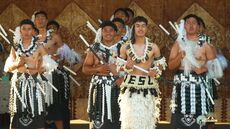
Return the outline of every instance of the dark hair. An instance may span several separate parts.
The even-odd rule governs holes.
[[[20,22],[20,27],[23,25],[31,25],[34,30],[35,26],[33,22],[29,19],[25,19]]]
[[[46,12],[44,11],[39,11],[34,14],[35,15],[35,19],[37,15],[41,14],[44,15],[48,20],[48,16]]]
[[[106,20],[105,21],[104,20],[100,26],[101,29],[102,27],[102,29],[107,26],[108,26],[112,27],[117,33],[117,29],[118,30],[116,26],[112,21]]]
[[[145,17],[141,16],[136,16],[133,20],[133,25],[137,22],[143,22],[147,25],[148,25],[148,21]]]
[[[117,12],[121,11],[126,15],[124,16],[129,17],[129,15],[127,11],[125,10],[127,9],[121,8],[117,8],[114,12],[113,14],[115,15]]]
[[[47,29],[48,27],[48,26],[53,25],[57,27],[58,30],[60,28],[60,24],[56,21],[54,20],[50,20],[47,24]]]
[[[206,28],[206,27],[205,23],[201,17],[199,17],[199,21],[200,25],[202,25],[205,30]]]
[[[114,22],[118,22],[122,24],[124,27],[125,25],[124,19],[123,21],[121,18],[115,18],[111,21],[114,23]]]
[[[197,15],[193,14],[190,14],[188,15],[183,18],[185,21],[185,22],[190,18],[194,18],[197,22],[198,25],[200,25],[200,19]]]
[[[130,12],[132,15],[133,17],[134,15],[134,11],[133,10],[129,8],[125,8],[126,12]]]

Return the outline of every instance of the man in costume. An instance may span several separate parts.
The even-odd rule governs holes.
[[[160,94],[159,87],[157,79],[162,74],[162,70],[166,68],[166,63],[165,58],[161,55],[160,50],[156,44],[152,42],[149,38],[146,37],[148,23],[147,19],[141,16],[136,16],[133,21],[133,30],[131,40],[124,44],[121,48],[120,53],[120,57],[127,60],[127,64],[119,64],[119,68],[128,74],[124,76],[124,80],[120,86],[121,92],[119,97],[120,113],[121,129],[155,129],[157,120],[159,119],[160,111],[159,107],[160,101]],[[134,65],[142,68],[148,72],[144,72],[138,69],[134,68]]]
[[[83,64],[82,72],[88,75],[93,75],[90,85],[89,94],[88,110],[87,111],[89,115],[91,121],[93,121],[93,129],[120,129],[119,118],[119,107],[117,101],[119,90],[115,82],[117,78],[116,65],[115,66],[116,60],[112,57],[117,56],[118,50],[118,43],[115,43],[114,38],[117,31],[117,27],[110,21],[105,21],[100,25],[102,38],[96,42],[92,45],[93,52],[91,51],[87,51],[87,55]],[[104,64],[100,64],[100,60],[104,62]],[[92,53],[97,54],[98,58]]]
[[[181,22],[179,26],[179,34],[177,39],[171,50],[168,64],[170,69],[176,71],[174,78],[174,84],[173,88],[171,104],[170,106],[173,114],[172,117],[172,123],[175,128],[180,129],[195,129],[202,128],[207,120],[206,117],[208,117],[209,113],[214,111],[214,103],[213,98],[214,98],[212,82],[212,78],[218,78],[223,76],[223,69],[220,62],[217,58],[212,46],[208,43],[205,39],[198,36],[200,32],[200,24],[199,19],[196,15],[190,14],[185,17]]]
[[[7,58],[4,70],[7,72],[12,72],[13,76],[11,80],[11,88],[10,93],[9,108],[12,120],[12,128],[18,128],[22,129],[27,128],[35,128],[40,129],[45,128],[45,91],[49,86],[47,79],[43,76],[42,72],[46,71],[50,72],[57,68],[57,63],[48,56],[43,46],[38,43],[38,38],[33,37],[33,33],[35,26],[31,20],[26,19],[26,20],[21,21],[20,25],[20,29],[17,33],[15,30],[14,42],[11,52],[8,58]]]
[[[63,65],[69,66],[71,67],[78,63],[80,63],[80,55],[74,51],[70,49],[68,45],[65,43],[63,43],[62,46],[56,46],[57,48],[56,47],[57,50],[55,54],[58,56],[58,60],[59,64],[58,70],[56,70],[59,76],[52,79],[55,79],[52,81],[59,82],[55,85],[59,90],[59,92],[58,93],[54,93],[54,98],[59,98],[53,101],[55,103],[48,107],[48,113],[47,118],[49,121],[54,120],[62,120],[63,124],[63,129],[70,129],[70,112],[69,108],[70,90],[70,86],[69,71],[65,70],[63,67]],[[47,27],[48,30],[52,29],[54,30],[53,33],[59,34],[60,28],[60,26],[58,22],[54,20],[52,20],[48,22]],[[60,114],[59,116],[55,118],[55,114]]]
[[[64,107],[67,103],[68,102],[63,100],[66,99],[62,96],[66,95],[65,96],[67,99],[69,95],[69,79],[68,77],[69,73],[64,72],[63,68],[60,69],[60,66],[59,68],[52,72],[45,75],[53,84],[58,90],[58,92],[54,91],[52,90],[54,89],[48,89],[46,90],[47,94],[46,98],[47,104],[48,109],[46,110],[48,111],[47,120],[54,120],[55,126],[56,124],[57,129],[63,129],[63,113]],[[57,49],[64,45],[63,44],[61,37],[57,33],[53,33],[54,30],[50,29],[51,30],[47,30],[48,17],[46,12],[42,11],[39,11],[34,13],[34,22],[39,31],[39,41],[44,47],[46,51],[55,61],[59,63],[59,67],[62,62],[57,54]]]

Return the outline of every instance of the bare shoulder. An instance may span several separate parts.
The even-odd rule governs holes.
[[[125,42],[121,47],[122,49],[126,49],[127,47],[131,42],[131,40],[129,40]]]
[[[121,46],[120,51],[122,52],[120,53],[125,53],[125,52],[128,48],[131,42],[131,40],[130,40],[126,42]]]
[[[205,49],[206,56],[208,60],[216,58],[216,52],[214,46],[206,42],[203,44],[203,45]]]
[[[60,35],[56,33],[52,32],[54,33],[51,33],[51,36],[54,37],[59,37]]]
[[[155,43],[150,43],[153,45],[151,45],[154,50],[155,50],[159,49],[158,45]]]
[[[172,46],[169,57],[169,59],[171,59],[175,58],[178,54],[180,50],[179,42],[175,41],[175,42]]]
[[[202,45],[206,48],[204,49],[212,49],[214,46],[213,45],[206,42]]]

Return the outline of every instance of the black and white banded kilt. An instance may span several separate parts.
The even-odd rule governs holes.
[[[215,95],[214,87],[212,79],[209,79],[206,73],[200,74],[196,74],[195,72],[191,72],[188,76],[185,75],[183,70],[178,70],[175,75],[174,78],[174,84],[172,93],[172,97],[171,104],[170,106],[173,114],[172,115],[172,120],[171,118],[172,125],[176,128],[185,128],[192,129],[201,127],[198,122],[199,117],[206,117],[214,112],[214,103],[212,103]]]
[[[15,128],[31,127],[32,129],[32,125],[35,128],[41,128],[45,127],[45,114],[44,116],[45,108],[45,88],[49,86],[48,85],[47,81],[44,77],[44,76],[39,74],[31,75],[24,73],[14,73],[14,74],[11,80],[11,88],[10,93],[9,108],[11,116],[12,117],[14,116],[12,123],[12,127]]]
[[[88,107],[87,111],[89,115],[91,121],[93,121],[93,128],[102,129],[109,129],[107,128],[114,129],[118,129],[120,128],[119,119],[119,109],[118,100],[119,92],[119,88],[116,86],[115,81],[117,78],[113,76],[104,76],[94,75],[91,80],[89,92]]]
[[[177,111],[182,113],[183,114],[199,114],[206,115],[210,112],[213,112],[214,108],[214,106],[211,102],[213,99],[213,84],[212,80],[207,77],[205,73],[199,75],[193,72],[191,72],[188,77],[184,75],[184,71],[180,70],[181,71],[178,71],[174,77],[174,83],[172,95],[172,112],[173,112]]]

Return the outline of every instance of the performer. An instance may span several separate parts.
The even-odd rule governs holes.
[[[119,89],[115,83],[117,78],[116,65],[115,66],[116,60],[112,56],[117,56],[118,50],[117,44],[115,43],[114,38],[117,31],[117,27],[110,21],[104,21],[100,26],[102,31],[101,32],[102,37],[100,41],[93,44],[92,47],[101,60],[102,60],[107,64],[100,64],[99,60],[91,51],[87,51],[87,55],[83,64],[82,72],[88,75],[93,75],[90,85],[89,94],[88,109],[87,111],[89,115],[90,120],[93,121],[93,129],[120,129],[119,118],[119,107],[117,101],[118,96],[119,92]]]
[[[159,118],[160,112],[159,106],[160,102],[160,93],[157,78],[161,75],[162,71],[166,66],[166,62],[164,57],[160,54],[160,50],[156,44],[152,43],[150,39],[146,37],[147,29],[148,22],[146,18],[141,16],[136,16],[133,21],[133,29],[132,36],[131,40],[122,46],[120,52],[120,57],[127,60],[127,64],[118,66],[122,69],[128,73],[125,77],[120,87],[121,91],[119,98],[120,112],[121,129],[155,129],[156,125],[155,125]],[[132,67],[135,65],[141,67],[149,72],[148,74]]]
[[[178,37],[176,41],[171,50],[168,63],[169,69],[177,71],[174,77],[174,83],[172,95],[171,105],[170,105],[172,112],[172,123],[175,128],[182,129],[196,129],[204,127],[207,116],[208,117],[209,113],[214,111],[214,103],[213,99],[214,95],[212,83],[211,82],[212,78],[220,78],[223,74],[223,70],[220,63],[218,59],[216,59],[216,55],[211,45],[204,40],[198,36],[200,24],[199,19],[196,15],[191,14],[186,16],[179,26],[180,30]]]
[[[57,129],[63,129],[63,123],[62,119],[63,113],[63,105],[65,105],[63,95],[65,90],[65,94],[67,98],[69,91],[68,92],[69,86],[69,78],[67,77],[69,73],[66,73],[62,71],[59,66],[59,68],[52,72],[45,75],[53,85],[57,88],[59,92],[57,93],[51,89],[47,89],[46,92],[47,92],[46,101],[48,107],[48,111],[47,120],[54,120]],[[59,58],[60,57],[56,54],[58,49],[59,48],[64,45],[63,44],[61,37],[57,34],[52,32],[55,30],[47,30],[48,17],[46,12],[42,11],[39,11],[34,13],[34,22],[39,31],[39,41],[44,47],[46,51],[54,60],[58,62]],[[55,106],[57,103],[62,105]]]
[[[131,27],[133,22],[133,19],[135,15],[133,10],[129,8],[124,8],[126,11],[127,13],[128,11],[129,17],[126,23],[129,27]]]
[[[45,71],[50,72],[57,68],[57,63],[48,56],[43,46],[38,43],[38,39],[35,37],[33,37],[34,25],[31,20],[26,19],[21,21],[20,26],[20,31],[15,33],[14,42],[15,46],[11,50],[9,57],[7,58],[4,70],[7,72],[13,72],[13,76],[11,80],[11,87],[10,94],[9,107],[10,113],[13,118],[12,128],[18,128],[22,129],[27,128],[36,128],[41,129],[45,127],[45,89],[49,87],[46,79],[41,72]]]
[[[122,19],[125,23],[126,24],[125,27],[125,31],[123,32],[124,34],[123,39],[128,40],[129,40],[131,36],[130,31],[130,29],[128,25],[127,24],[127,23],[129,19],[129,13],[123,8],[119,8],[115,10],[112,17],[111,18],[112,21],[114,18],[118,18]]]
[[[80,63],[81,59],[81,55],[78,53],[77,53],[66,44],[68,43],[64,43],[64,42],[56,46],[57,48],[56,54],[59,55],[60,60],[63,60],[66,65],[70,65],[70,67],[74,66],[76,64]],[[47,27],[48,30],[53,30],[53,34],[54,33],[58,35],[60,35],[60,26],[58,22],[54,20],[52,20],[48,22]]]
[[[59,89],[59,92],[58,93],[54,93],[54,98],[56,98],[56,100],[54,100],[54,104],[48,107],[48,114],[47,118],[49,121],[54,120],[59,120],[59,119],[63,121],[63,129],[70,129],[70,112],[69,108],[70,90],[70,86],[69,71],[65,70],[63,67],[63,65],[69,66],[71,67],[78,63],[80,63],[81,59],[79,54],[69,48],[69,46],[65,43],[64,42],[62,46],[55,46],[58,47],[56,53],[53,54],[56,54],[58,56],[58,60],[59,64],[58,70],[55,71],[55,74],[57,71],[58,76],[53,76],[53,82],[57,82],[55,86]],[[55,33],[59,35],[60,27],[59,23],[57,21],[53,20],[52,20],[48,22],[47,26],[48,30],[52,29],[54,30],[53,33]],[[56,114],[59,114],[58,117],[54,117],[58,115]]]
[[[115,37],[115,42],[122,42],[122,44],[126,42],[127,40],[128,39],[124,38],[125,36],[125,32],[126,32],[125,28],[125,24],[123,20],[119,18],[114,18],[112,21],[116,26],[118,29],[117,33]]]

